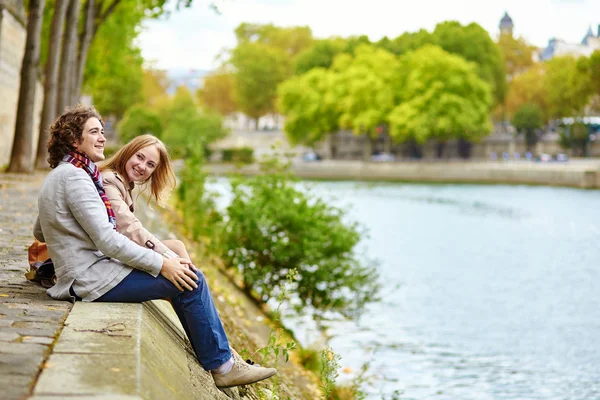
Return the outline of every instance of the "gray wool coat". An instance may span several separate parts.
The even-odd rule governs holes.
[[[113,288],[120,282],[135,268],[145,271],[155,277],[159,274],[162,267],[162,256],[151,250],[140,246],[116,231],[108,220],[106,208],[92,180],[85,171],[69,163],[62,162],[48,174],[43,184],[38,200],[38,208],[39,214],[34,226],[34,236],[39,240],[47,243],[49,254],[54,263],[57,283],[46,292],[55,299],[71,300],[69,290],[72,286],[75,293],[85,301],[94,301]]]

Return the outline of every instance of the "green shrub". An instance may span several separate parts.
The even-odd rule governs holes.
[[[243,148],[238,148],[222,149],[222,161],[227,162],[244,163],[248,164],[254,162],[253,154],[254,150],[250,147],[241,147]]]
[[[222,217],[216,210],[214,200],[211,193],[207,192],[205,186],[207,178],[207,173],[203,170],[204,160],[203,148],[200,143],[195,147],[190,148],[190,153],[186,160],[183,168],[179,175],[180,181],[177,190],[178,198],[180,202],[180,209],[182,210],[185,228],[196,242],[202,238],[209,238],[215,236]]]
[[[297,350],[297,355],[301,364],[303,365],[305,369],[309,370],[318,374],[322,369],[322,362],[319,349],[318,351],[312,348],[303,348],[299,347]]]
[[[282,291],[288,271],[293,268],[297,269],[297,278],[291,291],[297,296],[296,311],[305,311],[307,306],[312,307],[313,317],[318,321],[327,313],[351,318],[357,316],[366,303],[377,299],[378,275],[374,268],[359,261],[353,251],[360,239],[359,226],[354,223],[344,223],[345,212],[317,198],[308,191],[301,191],[296,186],[296,180],[275,159],[262,164],[264,174],[247,179],[237,178],[232,181],[233,200],[227,211],[228,219],[222,232],[220,248],[226,267],[238,269],[243,279],[246,292],[251,295],[257,295],[259,300],[266,302]]]

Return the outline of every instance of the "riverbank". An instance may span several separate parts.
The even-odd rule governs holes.
[[[261,397],[258,391],[273,389],[278,378],[280,398],[311,399],[318,397],[316,377],[291,360],[287,363],[280,361],[276,377],[251,386],[221,390],[216,388],[210,374],[202,370],[194,356],[172,309],[163,301],[148,302],[143,305],[116,303],[72,303],[50,299],[40,285],[26,281],[23,274],[27,269],[27,248],[33,240],[32,229],[37,207],[37,198],[44,174],[28,175],[0,174],[0,312],[0,381],[4,389],[2,399],[81,398],[99,397],[140,399],[197,398],[255,400]],[[265,313],[244,295],[218,268],[217,260],[205,258],[188,243],[191,255],[206,277],[232,346],[248,358],[261,362],[256,350],[267,345],[271,329],[270,322]],[[150,209],[141,197],[137,203],[136,214],[148,228],[160,237],[183,237],[176,231],[177,221],[170,223],[163,210]]]
[[[600,189],[600,160],[576,160],[565,163],[504,162],[478,162],[472,161],[460,162],[426,162],[428,161],[382,163],[357,161],[327,160],[316,162],[305,162],[295,160],[292,164],[292,171],[299,177],[305,179],[384,181],[411,182],[460,183],[501,184],[517,184],[559,186],[592,189]],[[235,173],[254,175],[259,173],[259,168],[256,164],[244,166],[240,168],[232,164],[210,164],[206,167],[211,174],[219,176]]]

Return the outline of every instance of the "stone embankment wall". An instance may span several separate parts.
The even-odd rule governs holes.
[[[10,155],[14,138],[14,134],[20,83],[20,70],[25,49],[26,31],[26,19],[22,1],[16,0],[0,0],[0,167],[7,165],[10,160]],[[31,144],[32,148],[32,156],[35,156],[43,101],[43,86],[39,83],[37,84],[34,114],[33,137]]]
[[[310,163],[298,161],[292,164],[292,170],[297,176],[307,179],[356,180],[387,181],[467,183],[524,184],[560,186],[583,188],[600,188],[600,161],[575,161],[567,163],[490,162],[405,162],[381,163],[354,161],[328,160]],[[232,164],[212,164],[207,167],[214,175],[223,175],[234,172],[250,175],[259,173],[257,165],[246,166],[239,170]]]

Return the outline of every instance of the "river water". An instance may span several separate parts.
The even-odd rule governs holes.
[[[364,362],[370,364],[363,387],[370,399],[391,399],[394,392],[399,399],[600,399],[600,191],[519,186],[434,185],[340,182],[307,183],[315,193],[336,205],[351,208],[348,217],[367,228],[370,236],[362,241],[360,250],[377,260],[383,286],[381,302],[370,306],[359,321],[333,323],[329,330],[333,350],[342,356],[340,380],[352,380]],[[290,318],[287,322],[305,345],[318,339],[309,325]]]

